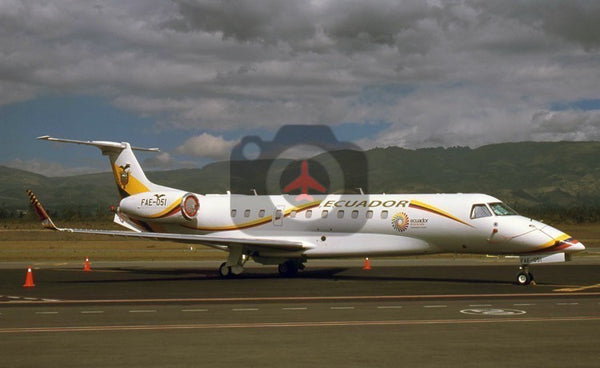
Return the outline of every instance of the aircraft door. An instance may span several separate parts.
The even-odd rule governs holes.
[[[485,204],[473,204],[470,217],[473,224],[482,232],[482,235],[486,235],[488,243],[493,244],[499,244],[501,237],[497,236],[498,230],[498,225],[488,206]]]
[[[272,218],[273,220],[273,225],[276,226],[282,226],[285,212],[285,206],[278,206],[274,209]]]

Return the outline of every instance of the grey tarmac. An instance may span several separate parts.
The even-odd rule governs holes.
[[[371,260],[372,270],[363,270],[358,260],[311,262],[297,278],[280,278],[273,267],[250,265],[242,277],[224,280],[217,277],[218,262],[154,262],[92,263],[93,272],[83,272],[79,264],[33,263],[36,288],[23,288],[26,268],[21,264],[0,264],[0,339],[2,366],[13,367],[152,367],[243,366],[247,367],[284,366],[382,367],[417,366],[505,367],[509,365],[554,367],[575,366],[597,366],[600,357],[597,345],[600,322],[600,259],[586,257],[571,263],[533,267],[537,285],[524,287],[515,285],[515,262],[490,259],[399,259]]]

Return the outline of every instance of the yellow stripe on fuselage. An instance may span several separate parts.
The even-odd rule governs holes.
[[[171,205],[162,211],[156,214],[154,214],[146,218],[158,218],[163,217],[168,214],[176,208],[181,206],[181,202],[183,197],[180,197]]]
[[[565,233],[563,233],[563,234],[556,238],[543,244],[536,248],[533,252],[538,252],[549,249],[562,242],[566,240],[571,238],[571,236]]]
[[[468,226],[473,227],[472,225],[454,216],[447,212],[435,207],[419,201],[415,200],[410,200],[409,207],[420,209],[448,218]]]
[[[235,230],[239,230],[260,225],[268,223],[272,221],[273,217],[271,216],[267,216],[262,218],[239,224],[230,225],[226,226],[208,227],[192,227],[184,225],[183,226],[203,231],[220,231]],[[322,201],[313,201],[300,206],[292,207],[285,210],[283,214],[284,217],[288,216],[291,212],[296,211],[301,211],[318,206]]]

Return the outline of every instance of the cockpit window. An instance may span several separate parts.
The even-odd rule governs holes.
[[[500,216],[505,216],[518,215],[517,212],[512,209],[503,203],[490,203],[489,205],[495,215]]]
[[[477,205],[473,205],[471,212],[471,219],[473,219],[492,216],[492,214],[488,208],[485,204],[475,204]]]

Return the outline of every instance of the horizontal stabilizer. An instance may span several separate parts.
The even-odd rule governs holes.
[[[70,143],[75,144],[88,145],[97,147],[101,149],[125,149],[126,145],[123,143],[107,141],[84,141],[68,139],[56,138],[46,135],[42,136],[36,138],[39,140],[44,140],[56,142]],[[151,148],[131,147],[132,150],[144,151],[155,152],[160,152],[159,148]]]

